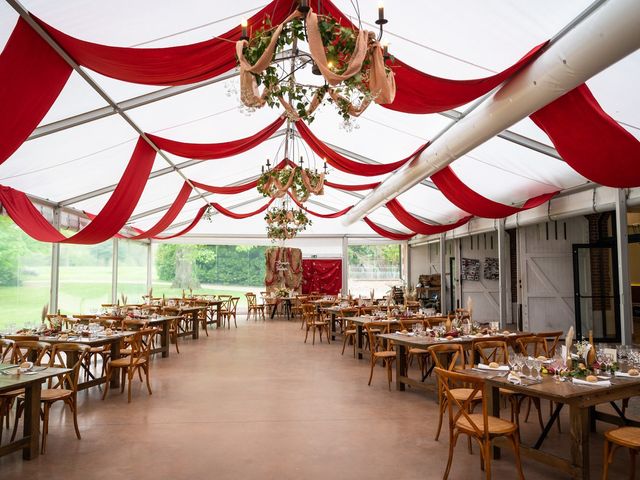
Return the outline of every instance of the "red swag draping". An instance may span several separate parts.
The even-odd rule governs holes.
[[[602,109],[587,86],[583,84],[529,116],[550,138],[563,159],[576,171],[593,182],[612,187],[627,188],[640,186],[640,142],[622,127]]]
[[[159,237],[154,237],[155,239],[162,240],[166,240],[178,237],[183,235],[187,233],[193,229],[199,222],[202,218],[206,212],[208,207],[207,204],[199,209],[191,223],[187,227],[180,231],[172,235]]]
[[[321,218],[329,219],[338,218],[346,214],[354,206],[352,205],[347,207],[342,210],[333,213],[327,214],[322,214],[311,210],[306,207],[295,198],[289,193],[289,196],[296,205],[308,213],[314,216]]]
[[[39,23],[66,51],[77,63],[106,76],[129,82],[151,85],[181,85],[194,83],[212,78],[236,67],[235,42],[240,39],[242,29],[238,26],[219,36],[209,40],[189,45],[161,48],[133,48],[108,46],[84,41],[70,36],[36,18]],[[251,17],[248,21],[251,26],[261,25],[266,16],[270,16],[272,23],[277,24],[283,22],[294,8],[292,0],[275,0]]]
[[[368,224],[370,228],[383,237],[388,238],[394,240],[407,240],[413,237],[415,233],[404,234],[392,232],[383,228],[372,221],[367,217],[362,218]]]
[[[301,121],[297,121],[295,125],[301,136],[314,152],[321,157],[326,159],[327,163],[344,172],[356,175],[365,176],[375,176],[389,173],[397,169],[406,163],[419,153],[426,148],[427,144],[420,147],[407,158],[387,164],[367,164],[351,160],[339,154],[325,144],[312,134],[308,126]]]
[[[87,217],[90,221],[91,220],[95,219],[96,215],[87,211],[83,210],[83,212]],[[119,233],[114,235],[114,238],[123,239],[129,239],[130,237]],[[140,229],[133,227],[127,227],[129,228],[137,233],[142,233],[144,232]]]
[[[146,231],[129,238],[132,240],[137,240],[151,238],[156,238],[155,236],[164,231],[168,227],[169,227],[178,215],[186,203],[192,191],[192,187],[185,181],[176,198],[171,206],[165,213],[161,219],[152,227]]]
[[[386,203],[387,207],[397,220],[410,230],[424,235],[439,234],[456,228],[467,223],[473,216],[466,216],[451,224],[439,225],[433,225],[425,223],[417,219],[406,210],[402,206],[396,198]]]
[[[190,180],[193,185],[197,188],[213,193],[220,194],[236,194],[244,192],[257,187],[257,180],[251,181],[247,183],[233,186],[213,186]]]
[[[307,294],[314,292],[319,292],[322,294],[337,295],[342,287],[342,259],[302,259],[303,276],[302,283],[302,293]]]
[[[521,211],[536,207],[548,201],[559,192],[558,191],[540,195],[529,199],[520,207],[511,206],[490,200],[474,191],[462,182],[455,174],[451,168],[448,166],[431,176],[431,179],[448,200],[461,209],[476,216],[486,218],[503,218]]]
[[[379,186],[381,182],[368,183],[370,184],[353,185],[339,184],[335,183],[325,180],[324,185],[332,188],[341,190],[350,191],[359,191],[364,190],[373,189]]]
[[[44,117],[64,86],[71,72],[71,68],[24,20],[19,19],[0,56],[0,104],[4,113],[0,116],[0,130],[2,137],[0,144],[0,165],[18,149]]]
[[[210,205],[217,210],[222,214],[228,217],[235,219],[242,219],[251,217],[256,215],[264,211],[271,205],[275,198],[271,198],[270,200],[263,205],[257,209],[253,211],[245,213],[235,213],[229,210],[217,203],[213,203]]]
[[[0,186],[0,202],[14,222],[26,233],[36,240],[47,242],[79,244],[93,244],[100,243],[116,235],[123,227],[137,204],[145,186],[155,158],[155,152],[143,139],[139,138],[128,165],[115,190],[99,214],[84,228],[73,236],[66,238],[52,226],[34,206],[25,194],[10,187]]]
[[[151,134],[146,134],[159,148],[168,152],[182,157],[200,160],[205,160],[226,158],[249,150],[262,143],[273,135],[284,122],[284,117],[280,116],[273,122],[263,129],[251,136],[233,141],[209,144],[187,143],[167,139]]]
[[[420,71],[397,59],[388,63],[395,73],[396,95],[393,103],[381,105],[386,108],[407,113],[423,114],[440,112],[458,107],[478,98],[491,90],[521,69],[536,57],[548,42],[535,47],[513,65],[502,71],[492,76],[478,79],[462,80],[455,80],[437,77]],[[320,12],[331,15],[339,21],[343,26],[356,27],[330,0],[323,0]]]

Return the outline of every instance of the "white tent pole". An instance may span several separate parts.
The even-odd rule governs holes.
[[[640,47],[640,3],[636,0],[610,0],[603,4],[553,43],[540,56],[487,98],[475,109],[440,136],[423,152],[405,167],[393,175],[354,207],[344,218],[344,225],[350,225],[388,201],[440,170],[510,126],[551,102]]]
[[[625,189],[617,189],[616,194],[616,204],[615,209],[616,231],[615,233],[617,253],[620,312],[620,326],[621,344],[630,346],[633,342],[633,312],[631,298],[631,285],[629,273],[629,261],[628,230],[626,197],[627,193]]]

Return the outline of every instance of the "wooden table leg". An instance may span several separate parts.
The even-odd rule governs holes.
[[[405,385],[403,381],[401,381],[401,376],[404,376],[407,372],[406,373],[407,365],[407,357],[406,359],[407,350],[406,345],[396,344],[397,351],[396,368],[396,389],[399,391],[405,391]]]
[[[331,340],[334,341],[335,341],[335,332],[336,334],[335,328],[336,314],[333,312],[331,312],[331,328],[330,326],[331,332]]]
[[[357,358],[362,360],[363,356],[363,326],[357,323],[356,327],[356,331],[357,353]]]
[[[111,360],[120,358],[120,345],[121,339],[117,339],[111,343],[110,356]],[[116,373],[111,375],[110,388],[114,389],[119,388],[120,384],[120,376],[117,371]]]
[[[25,387],[25,400],[23,428],[23,434],[25,438],[29,438],[29,443],[23,450],[23,459],[28,460],[36,458],[40,452],[40,414],[41,386],[41,382],[33,382]]]
[[[199,337],[199,331],[198,316],[198,312],[199,311],[195,310],[191,313],[192,327],[192,338],[194,339],[198,339]]]
[[[588,408],[581,408],[575,405],[569,405],[571,445],[571,460],[572,464],[580,474],[577,478],[587,480],[590,478],[589,465],[589,412]]]
[[[170,350],[169,325],[169,321],[163,321],[162,323],[161,340],[160,338],[161,346],[161,355],[163,359],[169,357]]]

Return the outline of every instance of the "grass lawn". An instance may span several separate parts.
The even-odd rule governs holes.
[[[111,275],[109,267],[81,267],[61,266],[60,273],[59,308],[63,314],[91,313],[103,303],[111,303]],[[0,319],[0,332],[8,329],[9,325],[21,326],[31,323],[39,323],[43,306],[49,302],[49,268],[32,269],[31,274],[22,280],[22,285],[18,287],[0,287],[0,304],[2,308]],[[118,298],[123,291],[127,297],[129,303],[142,303],[142,295],[146,294],[146,270],[139,267],[120,267],[119,272]],[[264,287],[226,286],[203,285],[200,289],[194,290],[194,294],[226,294],[240,297],[237,310],[246,310],[246,299],[243,295],[250,290],[258,294]],[[153,296],[182,297],[182,288],[172,288],[169,282],[153,282]]]

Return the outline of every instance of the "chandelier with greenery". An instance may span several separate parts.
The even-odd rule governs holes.
[[[282,198],[288,193],[298,203],[303,203],[309,198],[311,194],[318,195],[323,195],[324,191],[324,183],[326,172],[326,162],[324,166],[324,172],[318,174],[317,170],[302,167],[303,160],[301,156],[300,162],[300,166],[297,166],[287,159],[285,159],[285,165],[281,167],[271,168],[268,159],[266,171],[263,166],[262,173],[257,182],[257,191],[266,197],[277,198]]]
[[[383,8],[379,6],[379,17],[380,33],[378,38],[371,32],[349,28],[330,16],[314,14],[307,1],[301,0],[298,9],[279,25],[272,25],[268,18],[249,35],[246,23],[242,24],[243,38],[235,44],[240,72],[240,98],[243,105],[251,110],[267,105],[271,107],[283,106],[289,119],[294,121],[302,119],[310,123],[318,106],[324,103],[333,103],[346,123],[359,115],[373,102],[381,104],[391,103],[395,95],[395,82],[393,73],[386,63],[389,57],[386,46],[382,47],[379,42],[382,32],[382,27],[386,22]],[[295,77],[296,71],[311,65],[313,74],[322,75],[324,82],[314,85],[312,81],[298,82]],[[298,41],[308,42],[310,53],[305,53],[298,49]],[[291,69],[285,69],[279,62],[291,59]]]
[[[264,217],[267,224],[267,236],[273,241],[279,240],[283,241],[294,238],[301,232],[311,225],[311,221],[302,209],[292,209],[285,200],[281,206],[269,209]]]

